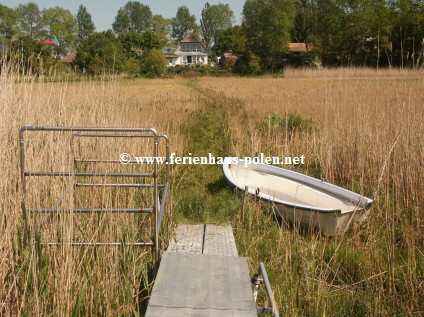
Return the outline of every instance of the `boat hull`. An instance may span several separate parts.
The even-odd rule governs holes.
[[[275,207],[276,215],[284,221],[282,222],[292,225],[293,227],[304,228],[319,232],[325,235],[337,235],[345,232],[352,223],[360,223],[365,220],[368,211],[365,209],[358,209],[352,212],[346,213],[341,213],[337,211],[324,213],[279,205],[273,204]]]
[[[290,223],[295,227],[308,228],[326,235],[335,235],[345,232],[352,223],[365,221],[373,201],[368,198],[329,183],[292,171],[264,164],[251,163],[247,164],[242,160],[238,158],[238,164],[223,163],[223,172],[229,182],[241,190],[246,190],[252,195],[269,202],[274,208],[276,215],[282,218],[284,222]]]

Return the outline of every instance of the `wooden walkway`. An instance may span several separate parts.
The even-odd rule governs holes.
[[[222,227],[214,225],[202,225],[181,225],[177,228],[175,240],[170,243],[167,251],[163,255],[146,313],[146,317],[184,316],[209,317],[215,316],[220,317],[257,317],[257,310],[253,295],[248,266],[247,258],[238,256],[237,250],[231,226]]]

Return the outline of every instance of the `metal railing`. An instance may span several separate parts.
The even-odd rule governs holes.
[[[259,274],[255,274],[252,279],[252,283],[254,286],[254,301],[257,302],[257,296],[259,288],[259,285],[264,284],[268,299],[268,300],[272,306],[268,308],[258,307],[257,310],[258,315],[271,315],[274,317],[279,317],[279,310],[275,300],[269,279],[264,264],[260,261],[259,270]]]
[[[114,242],[71,242],[70,244],[75,246],[92,245],[96,246],[105,245],[124,245],[147,246],[154,248],[155,256],[156,260],[159,261],[159,237],[163,215],[165,209],[167,196],[169,188],[170,165],[169,167],[170,149],[169,139],[166,135],[158,134],[156,130],[152,128],[105,128],[83,127],[56,127],[34,126],[24,126],[19,130],[20,152],[20,172],[22,193],[21,204],[23,212],[57,213],[62,212],[85,213],[143,213],[153,215],[153,241],[128,243]],[[153,156],[158,158],[159,148],[159,140],[164,140],[166,148],[166,165],[165,180],[164,184],[158,184],[158,164],[157,160],[153,160],[153,172],[149,173],[120,173],[98,172],[77,172],[73,171],[65,172],[27,171],[25,164],[25,144],[24,133],[27,131],[45,131],[68,132],[72,133],[71,138],[71,151],[73,156],[73,146],[74,138],[78,137],[117,138],[153,138],[154,142],[153,147]],[[73,177],[73,187],[122,187],[153,188],[154,203],[152,207],[142,208],[61,208],[56,207],[46,208],[27,208],[26,203],[26,177],[43,177],[50,176]],[[153,178],[153,184],[133,184],[111,183],[105,184],[76,182],[76,178],[81,176],[88,177],[94,177],[98,176],[109,177],[149,177]],[[120,160],[92,160],[76,159],[73,157],[74,165],[77,163],[120,163]],[[163,188],[162,197],[159,197],[159,188]],[[60,243],[48,243],[52,246]],[[132,160],[127,163],[138,163]],[[104,132],[102,133],[92,133],[94,132]],[[76,132],[86,132],[84,133],[75,133]]]

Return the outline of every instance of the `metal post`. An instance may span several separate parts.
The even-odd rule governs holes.
[[[154,232],[155,238],[154,236],[155,250],[155,257],[156,263],[159,263],[159,230],[158,225],[159,221],[159,206],[158,201],[159,197],[158,188],[158,165],[157,161],[158,153],[158,136],[155,130],[154,132],[154,159],[154,178],[153,176],[154,184],[154,213],[155,211],[154,218]]]
[[[72,180],[72,190],[71,188],[72,194],[71,192],[72,198],[72,207],[70,208],[74,208],[75,206],[75,190],[76,184],[75,167],[75,161],[74,142],[74,135],[71,135],[70,142],[70,151],[72,166],[72,176],[71,174]]]
[[[25,170],[25,148],[24,133],[26,129],[25,128],[21,128],[19,132],[20,152],[20,167],[21,189],[21,207],[23,215],[24,225],[24,231],[23,240],[24,244],[28,243],[30,238],[28,217],[26,209],[26,193]]]
[[[248,193],[248,186],[246,186],[243,194],[242,205],[242,219],[244,225],[245,217],[245,211],[246,197]]]
[[[271,304],[272,310],[272,315],[275,317],[279,317],[279,313],[277,305],[275,301],[271,287],[266,270],[263,262],[260,262],[260,274],[262,277],[264,282],[267,295],[269,300]]]
[[[21,128],[19,132],[20,148],[20,168],[21,188],[22,191],[21,196],[21,203],[22,209],[24,212],[25,208],[26,193],[25,174],[25,152],[24,145],[25,147],[24,137],[24,133],[25,129]]]
[[[169,139],[167,135],[162,135],[163,138],[165,138],[166,144],[166,183],[169,179],[170,173],[170,146]]]

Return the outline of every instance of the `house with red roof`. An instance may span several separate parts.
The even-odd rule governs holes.
[[[314,46],[312,43],[308,43],[306,46],[306,43],[288,43],[288,49],[290,52],[299,53],[304,53],[313,50]]]
[[[53,47],[57,47],[57,46],[54,42],[49,39],[45,39],[41,41],[41,44],[46,45],[52,46]]]

